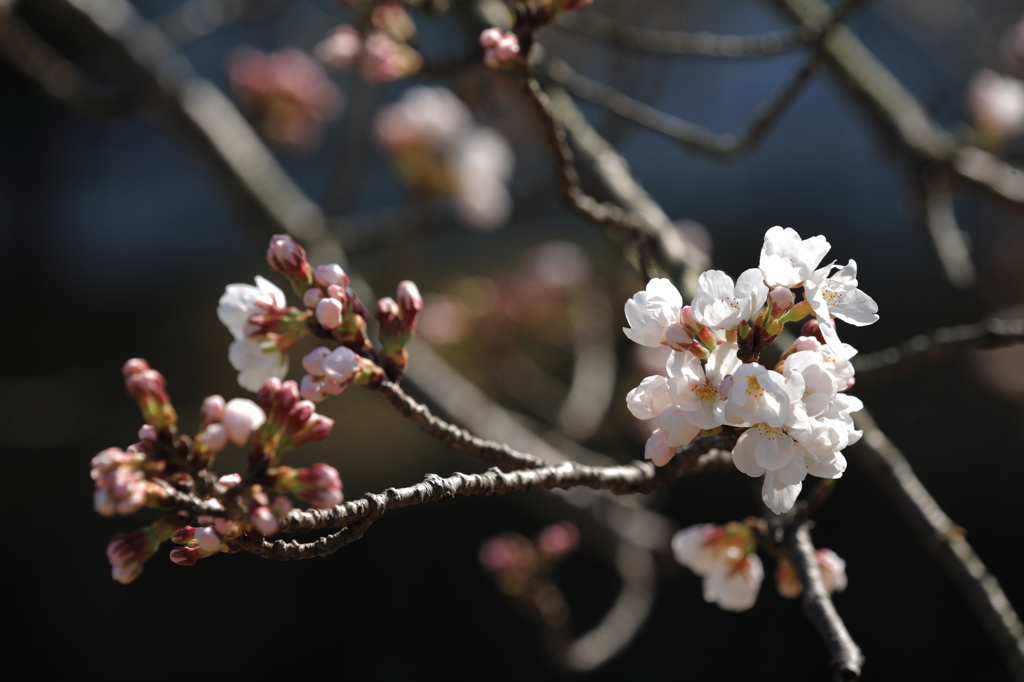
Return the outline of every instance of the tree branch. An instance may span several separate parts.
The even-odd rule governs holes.
[[[863,656],[859,648],[853,640],[837,612],[824,584],[816,558],[807,523],[798,521],[795,526],[788,529],[784,546],[784,553],[793,566],[803,587],[801,600],[804,612],[818,630],[828,649],[838,680],[856,680],[860,678]]]
[[[992,349],[1024,343],[1024,320],[1010,319],[992,319],[974,324],[940,328],[926,334],[918,335],[896,346],[870,354],[857,356],[854,360],[857,387],[873,386],[902,378],[922,367],[937,363],[970,349]]]
[[[1024,681],[1024,625],[1003,591],[996,577],[992,575],[964,537],[964,531],[945,514],[914,473],[908,461],[878,427],[866,409],[854,414],[855,425],[864,431],[864,437],[850,449],[853,458],[862,462],[879,480],[914,533],[923,543],[937,563],[965,597],[969,605],[1001,652],[1014,678]]]
[[[697,440],[683,450],[665,467],[657,467],[648,461],[634,461],[626,465],[595,467],[569,461],[550,466],[506,472],[493,468],[482,474],[457,473],[445,479],[430,473],[421,484],[403,488],[390,488],[379,494],[368,493],[361,498],[326,510],[291,511],[280,523],[283,533],[343,527],[340,531],[307,543],[253,539],[239,547],[264,557],[282,560],[292,560],[326,556],[361,537],[367,528],[389,510],[433,501],[446,502],[458,496],[486,496],[518,492],[560,489],[565,490],[578,486],[624,494],[649,492],[662,483],[674,480],[691,473],[720,466],[721,455],[714,449],[732,447],[732,438],[710,437]]]
[[[948,167],[955,175],[1001,199],[1019,205],[1024,203],[1024,173],[989,153],[973,147],[957,147],[951,134],[936,123],[918,101],[847,27],[837,27],[823,40],[826,60],[833,70],[852,91],[879,125],[913,160],[924,165],[939,164]],[[823,0],[773,0],[806,28],[818,25],[832,11]]]
[[[816,36],[811,57],[776,97],[760,107],[747,126],[740,132],[717,134],[700,125],[691,123],[632,99],[614,88],[597,82],[578,74],[567,64],[559,60],[551,60],[547,69],[548,76],[555,82],[578,96],[605,107],[614,114],[664,135],[695,151],[718,157],[733,158],[750,151],[773,126],[817,71],[822,62],[825,42],[830,32],[854,9],[866,0],[846,0],[821,26],[809,28]]]

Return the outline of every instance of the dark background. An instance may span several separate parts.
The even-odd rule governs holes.
[[[8,295],[0,383],[0,426],[5,450],[8,619],[18,633],[10,651],[46,671],[51,666],[146,677],[299,675],[510,679],[567,677],[545,655],[538,628],[497,591],[475,559],[481,541],[508,528],[529,534],[567,514],[552,496],[520,494],[398,510],[377,523],[366,537],[327,559],[282,564],[248,555],[216,556],[187,569],[169,563],[161,550],[131,586],[112,582],[104,551],[109,536],[142,525],[136,517],[101,518],[92,510],[88,460],[104,447],[134,443],[140,416],[123,390],[119,368],[128,357],[144,357],[164,373],[187,434],[195,430],[199,402],[208,394],[243,395],[225,358],[229,335],[215,318],[216,302],[226,284],[270,275],[263,259],[266,233],[251,225],[175,135],[135,117],[97,122],[48,99],[33,83],[0,61],[0,279]],[[820,75],[755,152],[731,164],[704,159],[584,104],[589,119],[624,153],[639,179],[672,217],[700,221],[712,238],[714,264],[733,275],[755,265],[763,232],[776,223],[829,238],[834,258],[858,260],[861,286],[878,301],[882,321],[867,329],[845,328],[844,338],[867,353],[931,328],[975,321],[1020,305],[1024,296],[1024,224],[1019,216],[970,191],[956,195],[960,225],[971,237],[979,281],[965,292],[946,283],[919,219],[911,179],[898,150],[886,148],[864,115],[830,78]],[[1022,355],[1000,350],[999,365],[974,353],[859,395],[1002,584],[1012,604],[1024,606],[1020,543],[1024,457],[1021,398],[999,380],[1024,373]],[[850,586],[834,600],[866,658],[865,679],[1009,679],[1000,657],[955,589],[903,523],[874,480],[854,460],[818,519],[814,540],[847,560]],[[603,679],[828,679],[826,651],[796,603],[779,598],[768,578],[754,609],[734,615],[702,602],[698,577],[659,556],[659,592],[652,617],[626,652],[591,677]],[[499,127],[517,148],[516,213],[503,231],[484,236],[457,229],[443,210],[436,212],[397,263],[389,246],[353,252],[350,265],[381,292],[410,277],[426,292],[442,290],[453,277],[516,270],[526,248],[555,238],[576,242],[591,256],[592,283],[617,297],[635,283],[601,234],[561,209],[529,110],[512,100],[512,116],[482,105],[476,113]],[[944,126],[964,127],[963,86],[976,67],[999,65],[995,41],[1016,17],[1012,2],[876,2],[850,24]],[[720,131],[735,129],[800,66],[800,50],[763,60],[722,61],[637,55],[548,27],[540,41],[585,73],[620,86],[652,105]],[[480,464],[433,443],[372,394],[354,388],[322,409],[339,422],[329,440],[288,456],[297,467],[324,460],[340,470],[348,498],[420,480],[425,472],[482,471]],[[182,48],[201,74],[226,87],[223,57],[237,44],[310,46],[347,12],[325,4],[297,1],[273,6]],[[362,187],[347,199],[330,187],[331,174],[348,150],[341,121],[312,156],[281,155],[283,164],[310,196],[345,216],[400,204],[402,193],[385,157],[370,143],[362,152]],[[594,10],[640,25],[751,34],[786,25],[786,20],[763,2],[597,3]],[[679,525],[737,520],[759,511],[747,479],[713,473],[680,481],[657,493],[653,505]],[[596,623],[614,598],[618,583],[609,558],[583,527],[583,546],[558,572],[580,632]],[[429,62],[431,47],[471,41],[459,25],[417,16]],[[468,91],[493,87],[499,104],[515,93],[472,70],[451,79],[417,79]],[[586,445],[620,459],[642,456],[642,438],[598,435]],[[621,424],[622,398],[641,376],[627,369],[613,408]],[[177,3],[149,0],[135,3],[147,17],[158,17]],[[410,81],[375,89],[376,103],[395,100]],[[243,460],[229,451],[216,467],[226,473]],[[615,348],[624,361],[632,350],[623,337]]]

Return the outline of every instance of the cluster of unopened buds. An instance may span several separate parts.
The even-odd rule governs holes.
[[[318,347],[302,360],[307,374],[301,381],[301,396],[315,402],[340,393],[351,383],[369,387],[377,387],[386,376],[396,380],[405,369],[407,358],[405,347],[415,330],[417,316],[423,305],[422,298],[414,282],[406,281],[399,285],[395,300],[384,297],[377,304],[377,317],[381,322],[381,350],[377,352],[367,335],[368,312],[350,286],[350,279],[339,264],[310,265],[301,246],[287,235],[276,235],[271,240],[267,255],[269,267],[285,276],[303,302],[304,309],[288,306],[284,292],[266,279],[256,276],[256,285],[234,284],[227,286],[218,304],[218,316],[234,337],[229,349],[229,362],[239,371],[238,384],[251,391],[258,391],[270,378],[283,379],[288,372],[288,352],[299,339],[309,335],[337,343],[336,348]]]
[[[533,540],[515,532],[506,532],[488,539],[480,546],[479,557],[481,564],[492,576],[499,588],[506,594],[514,598],[527,599],[532,598],[538,580],[546,580],[554,568],[566,557],[578,548],[580,540],[579,531],[573,523],[562,521],[543,528]]]
[[[382,108],[376,116],[374,124],[378,140],[389,153],[402,180],[420,198],[437,196],[451,198],[459,215],[468,227],[484,231],[496,229],[506,222],[512,210],[512,198],[507,188],[514,168],[515,158],[509,143],[493,129],[475,123],[471,112],[455,94],[442,86],[415,86],[407,90],[399,101]]]
[[[684,307],[681,295],[668,279],[655,279],[626,303],[627,337],[640,345],[671,348],[664,375],[647,376],[626,398],[631,414],[641,419],[657,419],[657,426],[647,442],[645,456],[659,466],[666,464],[680,447],[699,437],[740,431],[731,456],[737,468],[752,477],[764,477],[762,500],[776,515],[792,509],[807,474],[829,479],[841,477],[847,464],[841,450],[860,439],[861,432],[854,429],[851,413],[863,408],[861,401],[843,392],[853,385],[854,370],[849,360],[857,351],[839,340],[833,317],[861,327],[878,320],[876,302],[858,289],[856,262],[818,267],[830,246],[823,235],[804,240],[791,228],[773,227],[765,235],[759,267],[747,270],[734,282],[726,273],[712,269],[700,275],[692,304]],[[800,336],[783,353],[772,369],[758,363],[761,353],[775,341],[787,323],[810,317]],[[796,292],[802,290],[803,300],[796,302]]]
[[[245,47],[233,51],[228,60],[228,71],[232,86],[247,112],[264,135],[278,144],[299,149],[309,149],[316,146],[322,138],[325,124],[339,115],[344,107],[344,97],[341,91],[327,76],[319,63],[300,50],[293,48],[284,48],[271,54],[265,54],[253,48]]]
[[[492,27],[483,31],[479,38],[480,45],[485,49],[484,61],[488,67],[496,69],[511,69],[527,55],[521,53],[523,49],[518,34]],[[585,9],[593,4],[593,0],[541,0],[533,3],[516,3],[516,27],[527,27],[532,30],[551,22],[566,12]]]
[[[513,33],[503,31],[497,28],[489,28],[482,32],[479,39],[480,44],[485,50],[485,64],[493,69],[510,68],[518,61],[520,53],[520,45],[518,37]]]
[[[348,24],[336,27],[331,34],[316,46],[315,55],[327,66],[334,69],[345,69],[358,63],[360,73],[365,80],[375,83],[393,82],[417,73],[422,65],[422,56],[411,45],[416,36],[416,27],[403,4],[396,1],[379,3],[362,3],[358,9],[363,13],[361,24],[363,32]]]
[[[757,535],[763,523],[757,519],[750,519],[745,522],[732,522],[722,526],[707,524],[692,526],[676,533],[672,541],[673,554],[678,562],[703,578],[703,592],[706,601],[717,603],[720,608],[730,611],[742,611],[750,609],[756,601],[764,576],[764,567],[757,553]],[[844,590],[847,583],[844,561],[831,550],[822,548],[816,551],[815,557],[827,591],[831,593]],[[775,575],[777,591],[786,598],[795,598],[801,594],[803,588],[791,563],[784,556],[779,556]]]
[[[341,479],[336,469],[323,463],[304,470],[277,465],[281,453],[307,443],[324,440],[333,428],[333,420],[316,413],[315,404],[300,397],[297,383],[271,378],[260,388],[257,402],[247,399],[224,400],[219,394],[205,398],[200,409],[200,432],[193,438],[178,434],[177,415],[168,397],[165,378],[141,359],[131,359],[123,366],[126,388],[139,405],[146,423],[139,429],[139,441],[126,449],[108,448],[91,459],[92,477],[95,482],[94,505],[97,512],[106,516],[131,514],[146,506],[165,510],[165,514],[152,524],[131,533],[117,534],[109,543],[107,552],[115,581],[129,583],[141,573],[144,564],[167,539],[182,546],[170,552],[171,561],[184,566],[215,553],[238,551],[241,542],[277,533],[281,519],[294,508],[286,493],[317,508],[334,507],[343,500]],[[231,443],[249,448],[247,473],[218,476],[211,469],[217,454]]]

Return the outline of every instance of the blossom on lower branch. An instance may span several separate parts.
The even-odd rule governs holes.
[[[723,610],[742,611],[750,609],[755,602],[764,576],[763,564],[756,553],[756,547],[749,525],[734,522],[723,526],[708,524],[693,526],[676,533],[672,541],[672,550],[677,561],[703,578],[704,597],[706,601],[717,603]]]

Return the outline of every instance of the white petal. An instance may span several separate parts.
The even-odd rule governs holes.
[[[793,506],[802,488],[802,483],[788,485],[775,479],[772,471],[767,471],[765,477],[762,493],[762,498],[765,504],[776,514],[781,514],[789,511]]]
[[[756,463],[755,456],[755,451],[758,439],[758,435],[755,427],[744,432],[739,438],[733,449],[732,455],[732,459],[737,469],[751,477],[758,477],[765,474],[765,469]]]
[[[792,439],[782,431],[758,426],[757,430],[759,435],[755,449],[755,460],[758,465],[768,470],[777,470],[788,464],[792,460],[794,451]]]

